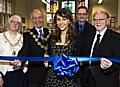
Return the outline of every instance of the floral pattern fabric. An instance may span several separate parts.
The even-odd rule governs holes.
[[[51,67],[50,67],[48,71],[48,75],[46,81],[46,87],[80,87],[78,86],[77,85],[77,75],[71,76],[73,77],[63,76],[58,76],[56,72],[53,70],[53,66]],[[49,48],[49,52],[51,56],[60,56],[64,54],[70,56],[74,55],[75,51],[76,52],[72,44],[67,44],[69,45],[51,45]]]

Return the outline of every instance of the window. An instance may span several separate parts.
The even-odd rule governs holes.
[[[75,13],[75,1],[62,1],[62,8],[69,8],[72,13]]]
[[[14,12],[13,3],[15,0],[0,0],[0,32],[7,30],[5,28],[8,22],[9,17],[13,14],[11,13]]]
[[[51,4],[46,4],[48,5],[46,6],[47,16],[47,25],[50,29],[52,26],[54,15],[58,9],[59,5],[58,7],[58,1],[52,0],[47,0],[47,2]]]

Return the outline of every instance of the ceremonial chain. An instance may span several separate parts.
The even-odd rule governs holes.
[[[37,42],[37,43],[41,48],[45,49],[46,52],[44,53],[47,54],[48,44],[44,45],[42,45],[40,41],[38,41],[40,37],[41,39],[42,40],[47,41],[51,33],[50,29],[49,32],[49,34],[45,37],[47,38],[44,38],[39,35],[34,35],[33,32],[29,32],[32,37],[34,38],[35,42]]]
[[[15,44],[13,44],[11,43],[5,34],[5,31],[3,34],[6,40],[7,40],[11,47],[13,47],[13,50],[12,55],[16,55],[16,53],[14,49],[15,49],[15,46],[17,46],[21,39],[21,35],[18,40]]]

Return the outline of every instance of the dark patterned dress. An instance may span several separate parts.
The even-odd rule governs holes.
[[[73,77],[63,76],[58,76],[56,72],[53,70],[53,66],[49,68],[48,72],[48,76],[46,80],[46,87],[79,87],[81,86],[78,86],[77,82],[78,84],[78,81],[79,83],[77,75],[71,76]],[[72,44],[67,44],[69,45],[51,45],[49,48],[50,52],[48,52],[52,55],[50,56],[59,56],[64,55],[62,54],[69,55],[70,56],[75,55],[76,52]]]

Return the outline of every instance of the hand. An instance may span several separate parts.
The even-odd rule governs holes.
[[[112,62],[109,60],[105,58],[102,58],[100,62],[101,64],[100,65],[102,69],[107,69],[111,67],[112,66]]]
[[[2,77],[0,77],[0,87],[3,87],[4,82],[3,81]]]
[[[48,67],[48,61],[44,61],[45,68],[46,67]],[[45,54],[44,53],[44,57],[49,57],[49,55]]]
[[[12,64],[14,69],[19,69],[22,64],[22,62],[18,60],[14,60],[14,61],[10,63]]]

